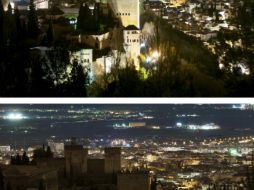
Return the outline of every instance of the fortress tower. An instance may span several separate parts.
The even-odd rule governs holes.
[[[121,170],[121,148],[119,147],[111,147],[109,148],[105,148],[105,159],[104,172],[107,173],[115,173]]]
[[[65,148],[65,161],[66,161],[65,165],[66,169],[66,175],[70,178],[77,179],[83,176],[84,176],[85,173],[87,173],[87,163],[88,149],[84,149],[81,145],[77,145],[75,141],[75,139],[72,139],[71,145],[66,145]]]
[[[120,18],[124,27],[126,27],[130,25],[132,25],[136,26],[139,30],[140,26],[140,4],[139,0],[108,0],[108,2],[113,10],[116,17]]]

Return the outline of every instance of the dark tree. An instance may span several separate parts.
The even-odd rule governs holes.
[[[52,21],[50,19],[48,28],[47,33],[47,40],[49,45],[52,45],[54,40],[54,34]]]
[[[0,190],[4,190],[4,178],[2,169],[0,166]]]
[[[28,33],[29,37],[34,38],[34,39],[37,38],[37,37],[39,33],[39,29],[38,20],[35,8],[34,1],[35,0],[30,0],[30,4],[29,9],[30,7],[28,18]]]
[[[77,18],[77,29],[79,30],[83,30],[84,26],[84,23],[83,23],[85,15],[85,10],[82,2],[79,9],[79,14]]]
[[[25,151],[21,157],[18,153],[16,156],[11,156],[11,164],[14,165],[28,165],[30,163],[29,160],[28,155],[27,157],[26,153]]]
[[[79,10],[79,15],[77,19],[77,29],[83,32],[90,32],[93,28],[94,24],[93,21],[94,21],[90,10],[88,5],[87,4],[83,5],[83,3],[82,3]]]
[[[4,41],[4,11],[2,1],[0,1],[0,47],[3,45]]]
[[[10,3],[9,2],[8,7],[6,14],[8,15],[12,15],[12,7]]]
[[[8,7],[5,18],[6,19],[5,26],[5,33],[6,37],[5,38],[6,42],[4,42],[8,45],[12,45],[11,44],[15,43],[16,39],[17,32],[16,29],[16,25],[15,21],[14,16],[12,13],[12,8],[10,3],[9,2]]]
[[[47,148],[46,153],[47,157],[52,158],[53,156],[53,152],[52,154],[51,149],[48,145]]]
[[[17,154],[15,160],[16,158],[16,164],[19,165],[20,165],[22,161],[20,156],[19,153]]]
[[[43,180],[41,180],[39,181],[38,190],[45,190],[45,186],[44,185]]]
[[[17,7],[16,7],[14,11],[15,22],[16,28],[16,38],[17,38],[16,40],[18,41],[24,37],[22,26],[20,18],[20,13]]]
[[[29,158],[26,153],[25,150],[22,156],[22,165],[28,165],[29,163]]]
[[[103,96],[110,97],[118,96],[121,97],[136,97],[143,96],[143,82],[140,77],[138,71],[136,70],[134,65],[130,64],[130,65],[123,69],[115,69],[115,71],[113,71],[114,78],[107,86],[103,95]]]
[[[157,177],[155,176],[151,183],[151,187],[150,190],[157,190]]]
[[[8,181],[6,186],[6,190],[12,190],[12,187],[10,182]]]
[[[36,159],[47,158],[51,158],[53,157],[53,153],[51,151],[49,146],[47,146],[47,150],[46,150],[43,148],[41,148],[35,149],[33,153],[34,153],[33,156],[33,162],[37,161],[36,160]]]
[[[84,70],[82,66],[75,60],[73,63],[72,71],[71,72],[71,76],[69,81],[68,86],[67,88],[71,96],[86,97],[87,95],[86,88],[87,80],[87,76],[85,72],[84,74]]]

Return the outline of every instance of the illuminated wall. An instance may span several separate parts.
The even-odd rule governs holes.
[[[130,25],[134,25],[139,28],[140,28],[140,8],[139,4],[140,4],[139,0],[108,0],[108,2],[113,10],[116,17],[120,18],[124,27],[126,27]]]
[[[36,9],[48,9],[49,8],[48,3],[49,5],[49,1],[47,0],[38,0],[34,2],[36,6]]]
[[[7,11],[8,8],[9,0],[1,0],[3,5],[4,10]]]
[[[140,39],[141,37],[140,30],[134,28],[128,27],[123,31],[124,41],[124,47],[127,54],[127,58],[131,58],[131,59],[134,63],[137,69],[139,69],[139,62],[138,57],[140,54]]]

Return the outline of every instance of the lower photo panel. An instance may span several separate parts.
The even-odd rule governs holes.
[[[254,143],[254,104],[249,104],[0,104],[0,190],[181,190],[254,190],[254,157],[253,153]]]

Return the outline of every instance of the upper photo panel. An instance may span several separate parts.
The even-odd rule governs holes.
[[[0,0],[0,97],[254,97],[254,0],[248,0],[117,0]]]

